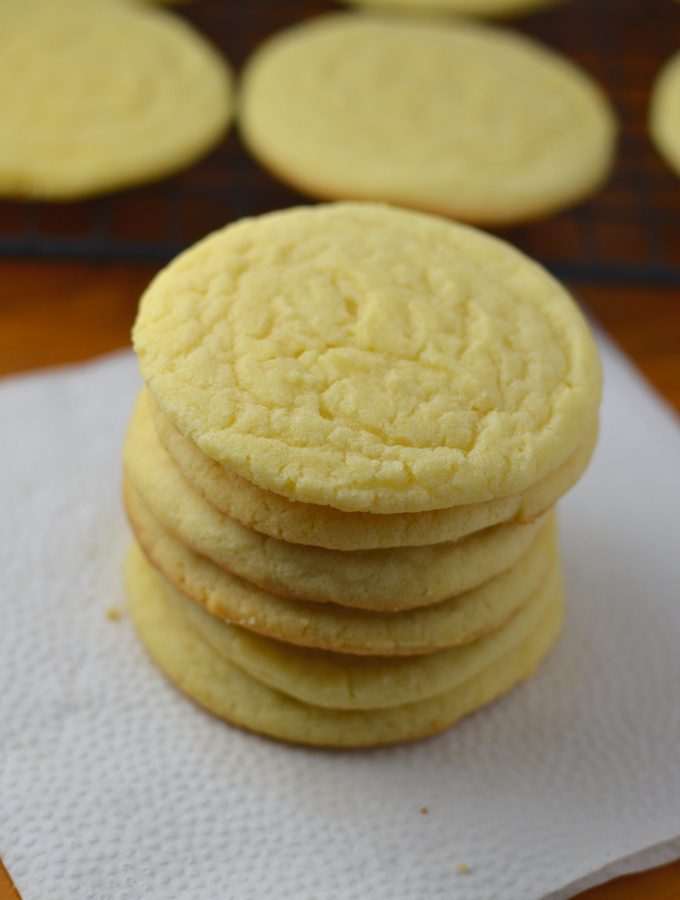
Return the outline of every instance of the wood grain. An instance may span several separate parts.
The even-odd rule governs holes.
[[[1,860],[0,861],[0,900],[21,900],[20,896]]]
[[[139,296],[155,271],[149,266],[98,265],[14,262],[0,262],[0,375],[80,360],[129,345],[129,336]],[[666,289],[632,288],[624,290],[592,285],[573,285],[575,293],[613,338],[632,358],[645,375],[676,409],[680,410],[680,296]],[[680,865],[680,861],[663,868],[617,880],[583,893],[578,900],[680,900]],[[18,900],[19,896],[0,862],[0,900]]]

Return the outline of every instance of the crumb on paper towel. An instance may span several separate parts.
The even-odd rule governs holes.
[[[469,874],[470,870],[469,866],[465,863],[460,863],[457,867],[457,872],[460,874]]]
[[[106,618],[110,621],[116,621],[120,619],[122,615],[122,611],[118,607],[112,606],[105,609],[105,614]]]
[[[429,808],[426,806],[422,806],[420,809],[420,813],[423,815],[425,815],[429,814]]]

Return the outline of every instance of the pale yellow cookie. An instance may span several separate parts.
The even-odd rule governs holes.
[[[533,595],[554,565],[556,557],[556,533],[554,517],[539,532],[526,554],[511,568],[476,588],[440,603],[394,614],[379,613],[328,604],[320,604],[284,599],[261,590],[251,583],[229,574],[176,539],[156,520],[135,492],[128,488],[124,493],[128,515],[139,543],[148,557],[174,587],[192,598],[221,619],[275,639],[299,645],[360,655],[409,655],[426,653],[470,642],[498,628],[512,617]]]
[[[209,150],[225,132],[232,115],[231,73],[222,57],[198,32],[178,17],[146,4],[83,0],[1,0],[0,5],[0,107],[2,111],[2,139],[0,143],[0,194],[58,200],[92,195],[162,177],[188,165]]]
[[[257,635],[245,629],[230,625],[208,613],[199,605],[164,582],[163,586],[193,629],[224,659],[271,688],[309,704],[336,709],[382,709],[427,699],[448,691],[470,679],[534,632],[549,604],[563,593],[560,575],[557,566],[538,591],[516,615],[499,629],[475,642],[459,647],[425,655],[393,658],[360,656],[305,649]]]
[[[668,60],[657,77],[652,92],[649,127],[652,138],[658,150],[675,172],[680,175],[680,51]]]
[[[476,587],[514,564],[527,550],[544,518],[525,524],[510,523],[497,525],[457,541],[425,546],[347,552],[287,543],[242,526],[209,503],[186,481],[159,442],[141,396],[133,415],[124,449],[124,464],[128,479],[159,522],[185,544],[227,570],[278,596],[323,603],[330,602],[362,609],[391,612],[427,605]]]
[[[539,217],[580,201],[596,190],[608,175],[614,158],[616,126],[611,106],[596,83],[571,61],[528,37],[515,32],[470,21],[339,13],[304,21],[272,37],[254,52],[242,76],[238,120],[244,140],[255,156],[276,175],[312,196],[329,199],[381,200],[452,216],[475,224],[506,224]]]
[[[564,0],[344,0],[344,2],[370,7],[411,11],[440,11],[473,16],[502,18],[521,14],[559,4]]]
[[[239,222],[209,237],[176,259],[153,282],[143,297],[133,335],[142,373],[156,402],[175,427],[204,453],[261,487],[297,501],[329,505],[342,510],[387,513],[415,512],[483,502],[521,493],[567,461],[585,439],[600,403],[601,377],[596,347],[584,318],[568,294],[545,270],[499,239],[438,218],[374,204],[337,204],[279,212]]]
[[[402,546],[416,546],[458,540],[474,532],[506,521],[529,522],[547,510],[578,481],[589,462],[597,440],[597,425],[592,426],[581,444],[568,460],[522,494],[476,504],[418,513],[387,514],[349,513],[326,506],[296,502],[262,489],[209,458],[176,430],[147,393],[146,397],[159,439],[187,481],[218,509],[246,526],[284,541],[347,551]]]
[[[557,594],[549,604],[534,631],[468,680],[448,691],[426,700],[382,710],[338,710],[309,705],[268,687],[225,659],[194,631],[183,613],[185,608],[180,598],[165,592],[155,573],[138,550],[133,550],[127,569],[127,583],[131,613],[136,626],[151,655],[169,678],[188,695],[215,714],[237,725],[277,738],[312,745],[346,747],[369,746],[416,739],[444,729],[466,714],[504,693],[518,682],[530,676],[559,633],[562,617],[562,600]]]

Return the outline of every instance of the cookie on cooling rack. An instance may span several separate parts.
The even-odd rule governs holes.
[[[101,0],[59,0],[4,0],[0,5],[0,103],[4,131],[0,147],[0,195],[62,200],[94,195],[162,177],[188,165],[212,148],[226,130],[232,114],[232,79],[227,65],[217,51],[184,21],[149,4]]]
[[[440,213],[480,225],[507,224],[543,216],[582,200],[597,189],[609,173],[614,153],[616,126],[610,103],[589,76],[568,60],[527,37],[508,30],[472,22],[340,13],[303,22],[270,38],[253,54],[244,71],[239,106],[240,131],[255,157],[282,180],[317,198],[381,200]]]
[[[650,112],[650,132],[657,149],[676,173],[680,175],[680,52],[677,52],[665,65],[657,77],[653,87]]]

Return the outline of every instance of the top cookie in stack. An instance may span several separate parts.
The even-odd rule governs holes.
[[[595,445],[601,382],[597,353],[587,325],[570,297],[544,270],[507,245],[473,229],[421,214],[370,204],[339,204],[279,212],[236,224],[209,237],[176,260],[154,281],[143,298],[133,336],[147,387],[134,411],[125,448],[125,500],[138,544],[127,571],[130,602],[140,632],[161,667],[194,698],[232,722],[287,740],[336,746],[370,745],[419,737],[445,727],[530,675],[558,634],[563,606],[552,504],[582,475]]]
[[[544,270],[507,245],[475,230],[432,217],[370,204],[338,204],[280,212],[239,223],[213,235],[183,255],[157,277],[143,299],[133,337],[141,369],[156,405],[155,416],[163,442],[188,479],[219,507],[248,526],[288,541],[351,549],[448,541],[505,519],[531,517],[552,504],[580,476],[594,443],[601,378],[596,350],[587,325],[568,294]]]

